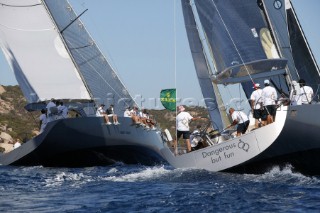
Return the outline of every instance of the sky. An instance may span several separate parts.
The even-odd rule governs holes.
[[[195,105],[201,103],[202,95],[198,83],[185,31],[181,7],[180,0],[69,0],[78,15],[87,8],[88,10],[81,18],[90,33],[117,73],[128,89],[131,95],[139,101],[143,100],[148,107],[148,99],[158,98],[161,89],[172,88],[177,88],[177,96],[181,98],[183,104],[191,103]],[[299,18],[317,61],[320,62],[320,29],[318,22],[320,19],[320,0],[292,0]],[[0,54],[0,84],[5,85],[16,85],[17,83],[2,54]]]

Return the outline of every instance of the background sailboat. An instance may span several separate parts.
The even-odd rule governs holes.
[[[21,1],[17,0],[11,1],[2,1],[0,8],[0,44],[5,55],[29,104],[26,108],[31,111],[45,108],[45,101],[52,98],[64,100],[66,106],[78,113],[81,117],[53,121],[48,123],[47,127],[43,133],[24,144],[18,149],[0,156],[0,164],[28,165],[75,166],[97,165],[111,163],[115,160],[121,160],[129,162],[153,162],[159,160],[159,155],[155,152],[162,141],[159,132],[153,131],[148,132],[131,124],[131,118],[119,118],[121,125],[105,126],[102,118],[92,117],[95,113],[95,105],[103,103],[107,106],[114,103],[115,112],[121,116],[125,107],[131,106],[135,103],[126,88],[99,49],[72,8],[68,1],[55,1],[49,0],[45,1],[31,0]],[[145,147],[137,150],[138,145],[148,143]]]

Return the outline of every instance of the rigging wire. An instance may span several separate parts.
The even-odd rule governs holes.
[[[177,35],[176,28],[176,0],[173,0],[173,11],[174,21],[173,25],[174,29],[174,78],[176,94],[176,106],[175,110],[176,116],[176,118],[178,114],[177,109],[177,96],[178,92],[177,87],[177,68],[176,64],[177,56],[176,58],[177,53],[176,40]],[[176,141],[178,141],[177,134],[175,134],[176,136]],[[176,121],[176,129],[177,127],[177,119]]]
[[[235,42],[227,26],[226,25],[226,24],[223,18],[222,17],[220,12],[217,6],[214,1],[215,0],[211,0],[223,24],[227,32],[229,37],[232,42],[233,46],[235,47],[236,53],[237,51],[239,58],[240,56],[240,59],[246,70],[250,79],[254,86],[254,84],[255,84],[251,75],[249,71],[247,66],[245,65],[244,61],[236,44],[235,43]]]
[[[119,94],[116,89],[113,88],[108,82],[106,78],[105,79],[101,73],[99,73],[99,72],[91,62],[92,61],[94,62],[96,58],[100,57],[98,56],[103,56],[101,52],[97,55],[89,59],[89,60],[82,54],[81,53],[80,49],[74,49],[84,61],[80,64],[79,65],[79,66],[83,65],[87,63],[92,69],[100,78],[103,82],[107,84],[110,88],[120,99],[123,98],[123,94]],[[111,67],[112,74],[114,74],[117,80],[119,80],[121,82],[119,78],[115,73]],[[126,102],[123,102],[127,105],[125,106],[129,106],[130,105]],[[70,45],[72,45],[72,44],[69,40]],[[98,47],[95,45],[91,45],[96,47]],[[130,97],[132,96],[128,93]],[[104,57],[102,58],[106,60]],[[128,92],[127,89],[126,92]],[[107,60],[106,62],[108,63]]]
[[[133,102],[135,106],[137,104],[120,78],[119,74],[115,72],[117,68],[112,67],[108,60],[104,55],[93,39],[89,32],[86,29],[86,28],[83,23],[80,19],[77,20],[81,23],[81,27],[82,25],[85,32],[86,32],[88,36],[91,40],[92,44],[89,46],[85,46],[89,48],[91,47],[96,47],[98,50],[99,54],[89,59],[89,60],[85,58],[85,56],[81,54],[81,52],[79,48],[75,49],[71,49],[77,52],[84,61],[81,65],[88,63],[88,64],[92,69],[102,80],[102,81],[106,83],[115,94],[116,95],[121,99],[122,98],[127,98],[128,95]],[[103,59],[109,66],[111,70],[112,76],[119,81],[124,90],[122,88],[122,94],[118,93],[116,89],[111,86],[108,82],[106,78],[104,78],[102,74],[94,67],[90,61],[94,60],[95,58],[101,56]],[[114,61],[112,59],[108,53],[110,59],[113,63],[115,65]],[[69,41],[67,42],[69,42],[71,46],[76,46]],[[85,5],[84,1],[81,5],[83,8]],[[129,104],[125,101],[124,103],[125,103],[128,108]],[[76,14],[72,7],[73,12],[76,16]],[[90,20],[95,24],[93,25],[97,26],[94,22],[94,21]],[[96,29],[101,29],[98,27],[96,27]]]

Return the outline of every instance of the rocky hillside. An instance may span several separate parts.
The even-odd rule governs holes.
[[[150,114],[153,115],[159,126],[163,129],[168,129],[173,137],[175,137],[176,131],[175,126],[176,128],[176,119],[175,121],[176,116],[176,112],[172,112],[167,110],[149,110]],[[208,114],[206,109],[203,107],[186,107],[186,111],[190,113],[193,117],[197,117],[208,118]],[[205,126],[208,122],[208,120],[197,120],[190,123],[190,130],[195,129],[196,126],[199,125]]]
[[[38,115],[32,115],[23,109],[26,104],[26,101],[19,87],[17,86],[0,86],[0,146],[0,152],[5,147],[6,151],[11,148],[13,143],[18,140],[23,141],[27,138],[30,138],[37,134],[38,122],[36,117],[32,117]]]
[[[35,136],[38,133],[39,121],[38,122],[39,113],[35,113],[31,114],[24,109],[25,104],[26,106],[26,101],[19,87],[19,86],[0,86],[0,152],[7,151],[12,148],[14,142],[18,140],[24,142],[25,140]],[[175,136],[175,119],[176,113],[166,110],[149,110],[149,113],[154,117],[161,129],[168,129],[171,133],[174,138]],[[195,117],[209,117],[204,107],[186,107],[186,110]],[[208,121],[196,121],[191,123],[191,129],[195,128],[197,124],[205,125]]]

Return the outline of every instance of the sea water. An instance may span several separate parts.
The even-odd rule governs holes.
[[[259,175],[222,173],[191,169],[174,169],[167,165],[151,166],[116,164],[112,166],[83,168],[57,168],[0,166],[0,212],[171,212],[298,212],[320,212],[320,177],[310,177],[297,173],[293,173],[290,166],[282,170],[276,167],[264,174]]]

